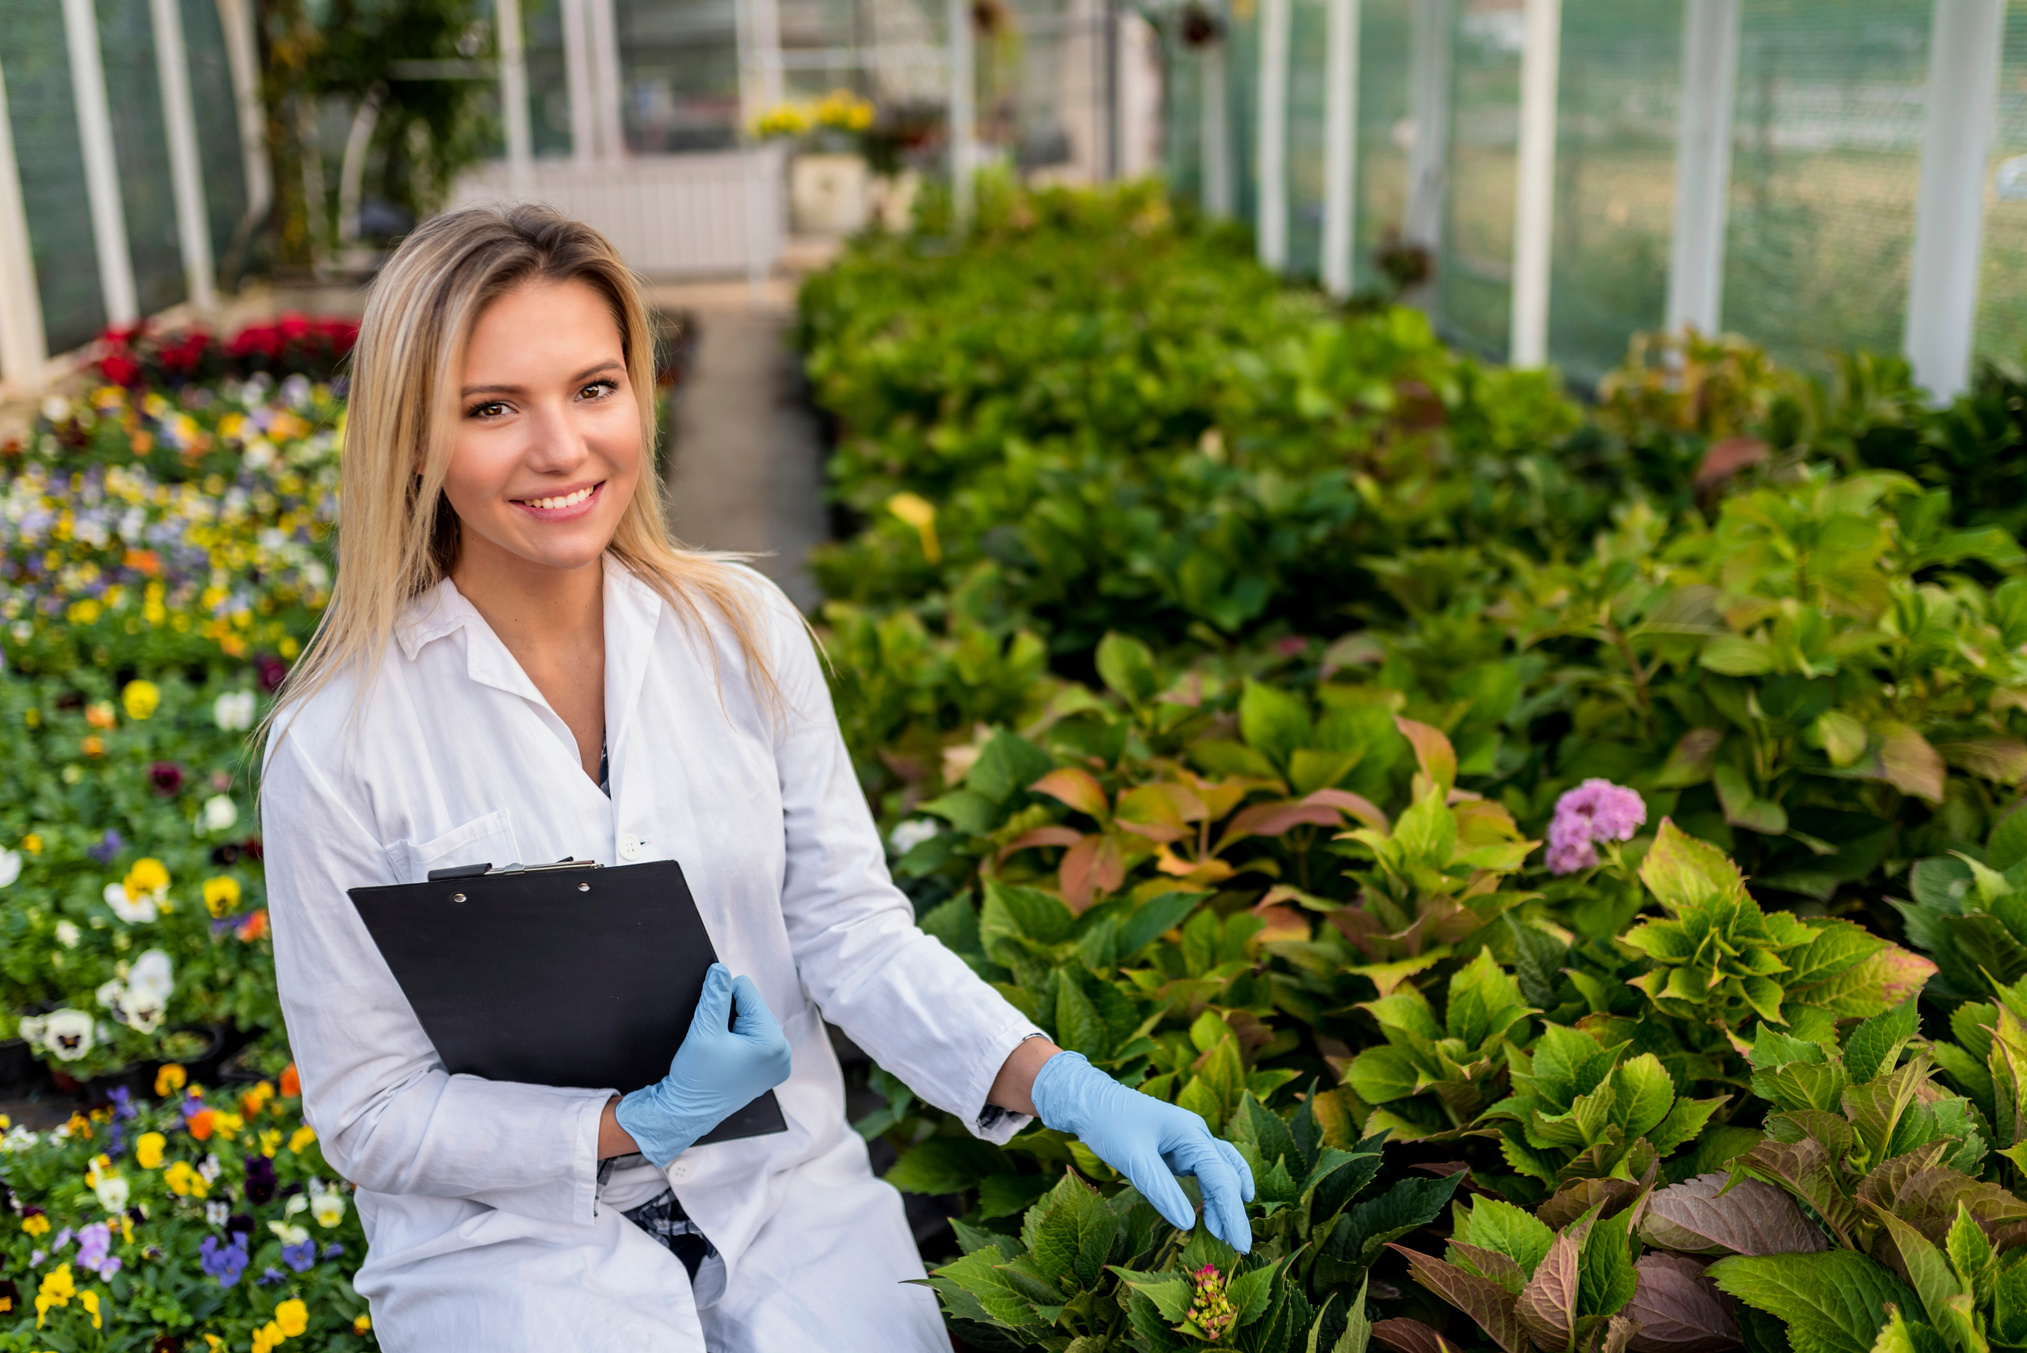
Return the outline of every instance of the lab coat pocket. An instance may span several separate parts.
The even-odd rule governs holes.
[[[400,840],[387,847],[388,860],[398,876],[411,883],[426,882],[429,871],[466,865],[487,864],[498,867],[521,862],[509,815],[505,810],[498,810],[466,823],[425,843]]]

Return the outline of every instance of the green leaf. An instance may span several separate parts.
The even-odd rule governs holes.
[[[1370,1048],[1359,1054],[1345,1070],[1345,1082],[1366,1104],[1383,1104],[1414,1095],[1419,1079],[1419,1072],[1414,1060],[1407,1051],[1397,1047],[1384,1045]]]
[[[1111,1049],[1104,1025],[1071,969],[1061,970],[1061,979],[1058,983],[1055,1013],[1055,1041],[1065,1049],[1083,1054],[1092,1061],[1100,1061]]]
[[[1517,921],[1509,911],[1503,918],[1514,943],[1515,954],[1514,971],[1519,992],[1526,1003],[1539,1009],[1547,1009],[1554,1005],[1557,979],[1568,957],[1568,945],[1541,929]]]
[[[1744,881],[1736,866],[1718,847],[1687,835],[1666,818],[1640,867],[1640,878],[1657,899],[1675,915],[1719,898],[1743,896]]]
[[[954,1194],[971,1188],[989,1176],[1013,1174],[1014,1165],[998,1147],[971,1137],[935,1137],[913,1146],[898,1159],[884,1177],[885,1181],[902,1192],[935,1195]]]
[[[1133,958],[1168,930],[1183,923],[1197,906],[1211,895],[1203,892],[1166,892],[1146,901],[1126,919],[1120,930],[1117,954],[1122,964]]]
[[[1515,1261],[1530,1278],[1556,1237],[1554,1231],[1532,1213],[1510,1203],[1482,1195],[1473,1195],[1471,1209],[1459,1216],[1456,1232],[1458,1238],[1477,1246],[1504,1254]]]
[[[1332,1252],[1354,1265],[1367,1266],[1384,1244],[1433,1221],[1448,1204],[1465,1174],[1461,1172],[1443,1177],[1408,1177],[1401,1180],[1385,1193],[1357,1204],[1345,1213],[1329,1238]]]
[[[1866,1020],[1853,1031],[1845,1047],[1844,1061],[1851,1080],[1862,1084],[1893,1068],[1900,1051],[1920,1030],[1915,996],[1910,996],[1893,1010]]]
[[[1634,1213],[1628,1208],[1609,1218],[1595,1222],[1583,1238],[1578,1261],[1578,1290],[1577,1313],[1580,1317],[1608,1316],[1618,1313],[1632,1298],[1638,1286],[1629,1244],[1628,1227]]]
[[[1043,890],[1006,884],[989,876],[985,881],[985,898],[980,915],[980,930],[990,953],[995,939],[1012,936],[1045,946],[1060,943],[1072,937],[1077,918],[1059,898]]]
[[[1023,1218],[1022,1238],[1036,1271],[1054,1283],[1073,1276],[1084,1288],[1093,1285],[1102,1270],[1121,1220],[1089,1185],[1073,1173],[1066,1171],[1061,1182]]]
[[[1239,704],[1240,731],[1247,745],[1271,759],[1278,766],[1286,766],[1294,751],[1309,743],[1311,720],[1304,701],[1299,696],[1247,679]]]
[[[1657,1057],[1650,1053],[1644,1053],[1620,1065],[1611,1076],[1618,1095],[1612,1110],[1613,1120],[1621,1124],[1626,1142],[1638,1140],[1660,1126],[1667,1116],[1674,1101],[1673,1082]]]
[[[1993,1284],[1991,1336],[1995,1342],[2011,1347],[2027,1347],[2027,1263],[2017,1260],[2000,1271]]]
[[[1098,644],[1095,657],[1098,674],[1108,688],[1134,706],[1144,705],[1160,694],[1161,680],[1151,649],[1138,639],[1108,632]]]
[[[1034,1302],[1024,1295],[1001,1266],[1006,1261],[996,1249],[980,1249],[934,1271],[931,1281],[947,1297],[953,1288],[970,1295],[986,1317],[1004,1327],[1015,1328],[1048,1323],[1037,1313]]]
[[[1266,1309],[1271,1295],[1273,1282],[1279,1271],[1279,1264],[1266,1264],[1243,1273],[1231,1279],[1227,1287],[1227,1297],[1237,1314],[1233,1324],[1233,1329],[1242,1328],[1256,1320]]]
[[[1949,1353],[1950,1346],[1934,1328],[1922,1322],[1905,1320],[1900,1309],[1890,1306],[1891,1319],[1881,1329],[1871,1353]]]
[[[1193,1290],[1185,1277],[1139,1272],[1115,1267],[1114,1271],[1135,1292],[1145,1296],[1171,1325],[1184,1321],[1193,1300]]]
[[[1054,761],[1047,753],[1015,734],[1000,731],[986,744],[966,776],[965,787],[997,805],[1005,803],[1017,790],[1022,790],[1054,769]]]
[[[1881,1325],[1886,1321],[1885,1305],[1889,1302],[1904,1310],[1919,1309],[1917,1294],[1890,1271],[1864,1255],[1842,1249],[1809,1254],[1728,1257],[1705,1270],[1721,1291],[1786,1323],[1794,1353],[1870,1353]]]

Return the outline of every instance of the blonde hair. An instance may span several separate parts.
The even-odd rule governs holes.
[[[464,356],[474,327],[491,302],[529,283],[578,281],[592,286],[608,304],[620,334],[626,371],[636,399],[644,453],[655,445],[656,408],[652,337],[637,281],[608,241],[595,230],[542,205],[476,207],[447,213],[421,224],[401,245],[373,285],[354,352],[341,469],[337,571],[330,604],[270,712],[248,739],[257,758],[277,717],[350,669],[362,675],[353,706],[355,717],[405,608],[451,573],[458,556],[461,525],[443,490],[451,456]],[[764,646],[755,595],[729,567],[739,556],[689,550],[669,535],[657,476],[648,468],[640,477],[607,550],[701,632],[704,603],[728,621],[762,700],[778,715],[782,700]]]

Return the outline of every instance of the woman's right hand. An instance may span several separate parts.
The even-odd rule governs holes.
[[[733,978],[722,962],[710,967],[701,998],[688,1032],[663,1081],[621,1097],[615,1111],[618,1123],[632,1137],[643,1155],[660,1169],[736,1111],[789,1077],[792,1056],[785,1036],[749,977]]]

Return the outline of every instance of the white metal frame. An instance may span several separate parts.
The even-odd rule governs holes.
[[[1952,399],[1969,387],[1985,199],[1985,174],[1996,127],[1998,78],[2001,64],[2004,0],[1936,0],[1932,23],[1926,123],[1911,261],[1904,349],[1917,383],[1938,400]]]
[[[149,0],[172,183],[173,198],[189,303],[199,311],[210,311],[216,303],[215,275],[187,56],[179,0]]]
[[[1521,84],[1508,363],[1527,369],[1547,365],[1551,278],[1561,16],[1561,0],[1526,0],[1524,11],[1525,35],[1520,77]]]
[[[1288,84],[1292,18],[1292,0],[1261,0],[1259,11],[1259,68],[1256,122],[1256,240],[1260,262],[1272,268],[1285,268],[1288,258],[1287,126],[1288,116]]]
[[[1353,285],[1352,253],[1355,234],[1356,147],[1358,104],[1359,32],[1362,14],[1361,0],[1328,0],[1326,24],[1324,139],[1325,172],[1321,252],[1321,276],[1325,289],[1335,296],[1349,295]]]
[[[273,182],[265,149],[266,117],[260,98],[257,42],[250,0],[215,0],[222,28],[235,102],[248,210],[242,226],[242,234],[266,215],[273,201]]]
[[[532,130],[529,112],[525,41],[519,0],[496,0],[496,20],[498,31],[500,94],[505,124],[510,190],[516,200],[525,200],[532,190]]]
[[[61,0],[94,241],[104,308],[109,326],[129,326],[139,319],[137,290],[126,227],[93,0]]]
[[[37,384],[48,356],[38,286],[7,109],[4,71],[0,71],[0,380],[25,388]]]
[[[948,125],[950,172],[952,177],[954,214],[960,231],[968,229],[975,209],[974,157],[975,123],[975,66],[971,0],[948,0],[947,9],[949,78]]]
[[[1714,336],[1721,327],[1725,237],[1728,213],[1732,134],[1739,41],[1740,0],[1684,0],[1683,72],[1677,117],[1676,194],[1665,318],[1666,330],[1677,333],[1689,327]]]

